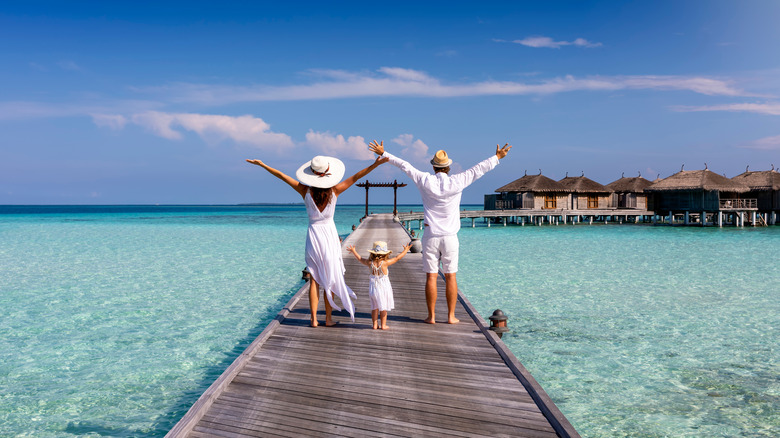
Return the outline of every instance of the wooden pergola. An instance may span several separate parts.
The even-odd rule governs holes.
[[[396,179],[391,183],[372,183],[367,180],[362,183],[355,184],[360,187],[365,187],[366,192],[365,211],[365,217],[367,217],[369,213],[368,207],[369,203],[369,197],[368,193],[370,187],[391,187],[394,189],[394,193],[393,214],[396,215],[397,213],[397,188],[406,186],[406,183],[398,183]]]

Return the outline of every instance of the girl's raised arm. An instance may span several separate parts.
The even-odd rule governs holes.
[[[367,266],[368,266],[369,262],[367,259],[363,259],[357,252],[354,246],[355,245],[352,245],[345,248],[353,254],[358,261]]]
[[[411,242],[404,246],[404,247],[403,251],[396,256],[388,260],[386,264],[388,266],[394,264],[406,255],[406,254],[410,249],[412,245],[412,243]]]
[[[304,198],[308,187],[293,178],[276,169],[269,166],[258,159],[247,159],[246,162],[257,165],[263,168],[273,175],[280,179],[289,185],[299,193]]]
[[[378,157],[373,164],[363,169],[352,176],[333,187],[334,194],[338,196],[361,178],[369,173],[375,169],[375,168],[390,160],[387,158]]]

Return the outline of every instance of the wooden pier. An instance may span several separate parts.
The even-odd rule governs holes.
[[[426,312],[421,254],[411,253],[389,269],[396,307],[388,316],[389,330],[372,330],[368,292],[368,270],[344,250],[347,282],[357,295],[355,324],[351,323],[345,312],[334,312],[334,318],[341,323],[335,327],[309,328],[308,284],[304,286],[239,358],[213,383],[166,437],[332,436],[403,436],[462,437],[485,436],[542,437],[575,437],[579,435],[538,384],[477,313],[461,292],[456,315],[462,322],[454,326],[442,322],[446,314],[443,279],[439,281],[438,324],[424,324]],[[343,243],[343,247],[354,244],[363,255],[375,240],[385,240],[396,254],[409,239],[409,234],[388,214],[370,215]]]

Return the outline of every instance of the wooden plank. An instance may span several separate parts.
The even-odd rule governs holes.
[[[429,436],[433,437],[486,435],[549,438],[556,436],[578,436],[540,387],[483,322],[463,294],[456,312],[461,324],[426,324],[422,321],[427,315],[424,292],[426,275],[421,270],[421,254],[409,254],[390,269],[396,307],[389,315],[390,330],[372,330],[368,294],[368,269],[344,251],[347,284],[357,293],[355,323],[350,323],[344,312],[334,312],[334,319],[342,323],[335,328],[310,328],[307,294],[308,286],[304,286],[262,334],[199,400],[167,436],[224,436],[233,438],[251,436]],[[343,241],[343,247],[354,244],[362,254],[374,240],[386,240],[392,248],[407,242],[410,236],[388,215],[372,215]],[[439,313],[446,312],[443,277],[437,281],[440,291],[437,303]],[[325,311],[321,301],[320,316]]]

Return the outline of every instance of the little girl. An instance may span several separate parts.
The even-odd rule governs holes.
[[[369,280],[369,296],[371,301],[373,329],[380,328],[384,330],[389,329],[386,320],[388,311],[394,308],[393,292],[389,280],[387,267],[395,263],[405,256],[411,247],[411,242],[405,246],[402,252],[395,257],[388,259],[388,255],[392,252],[387,249],[387,243],[382,241],[377,241],[373,243],[373,248],[369,250],[370,255],[368,259],[363,259],[357,252],[354,246],[350,246],[346,249],[351,251],[358,261],[365,265],[370,267],[371,273]],[[381,320],[381,325],[378,320],[378,315]]]

